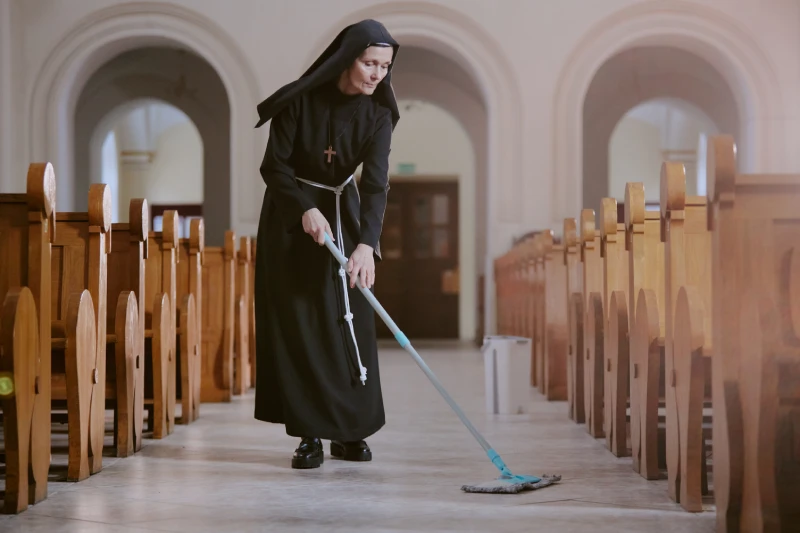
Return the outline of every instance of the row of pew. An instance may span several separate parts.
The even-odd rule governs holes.
[[[565,218],[558,240],[551,229],[538,232],[494,260],[499,333],[532,338],[532,383],[551,401],[566,401],[568,417],[598,439],[617,457],[630,457],[632,469],[648,480],[668,479],[669,497],[691,513],[714,508],[719,532],[788,531],[800,524],[800,174],[744,174],[737,171],[735,142],[723,134],[708,141],[707,196],[688,196],[684,165],[673,162],[662,163],[658,210],[647,207],[643,183],[627,183],[622,207],[614,198],[603,198],[601,210],[582,209],[578,218]]]
[[[51,163],[33,163],[28,169],[26,193],[0,195],[0,407],[2,411],[2,445],[0,455],[4,468],[3,513],[18,513],[48,497],[48,478],[79,482],[102,470],[104,454],[125,458],[141,451],[144,438],[165,439],[175,431],[175,424],[190,424],[199,418],[203,402],[226,402],[254,387],[255,341],[253,286],[255,243],[248,237],[238,238],[229,230],[221,247],[205,246],[203,218],[191,219],[188,238],[180,238],[178,211],[164,212],[162,231],[151,231],[147,199],[132,199],[127,223],[112,223],[111,190],[107,184],[90,184],[87,212],[56,212],[56,176]]]

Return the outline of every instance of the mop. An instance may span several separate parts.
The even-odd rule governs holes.
[[[398,342],[414,359],[433,384],[438,391],[483,448],[491,461],[501,474],[498,478],[490,481],[471,485],[464,485],[460,488],[465,492],[480,493],[505,493],[509,494],[518,493],[525,490],[533,490],[545,487],[560,481],[561,476],[555,475],[530,476],[513,474],[500,456],[477,430],[467,418],[461,409],[450,396],[438,379],[413,347],[407,337],[401,331],[369,289],[362,286],[358,278],[355,283],[359,289],[392,332]],[[333,243],[330,237],[326,232],[325,237],[325,244],[344,269],[348,260]]]

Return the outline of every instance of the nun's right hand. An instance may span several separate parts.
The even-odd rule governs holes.
[[[302,217],[302,222],[304,231],[313,237],[316,242],[320,245],[324,245],[325,241],[325,233],[329,234],[331,238],[335,243],[335,237],[334,237],[328,222],[322,213],[316,208],[312,208],[304,213]]]

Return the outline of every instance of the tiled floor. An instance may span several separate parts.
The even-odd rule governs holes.
[[[253,393],[226,405],[202,404],[200,420],[161,441],[147,441],[142,453],[127,459],[105,458],[104,471],[79,484],[51,483],[50,498],[18,516],[0,516],[0,532],[137,532],[148,531],[193,532],[330,531],[472,531],[505,532],[542,531],[603,533],[629,531],[714,532],[713,507],[700,514],[686,513],[668,498],[666,481],[646,481],[631,470],[630,459],[617,459],[579,426],[567,420],[564,403],[548,403],[532,391],[530,415],[489,416],[484,413],[482,358],[471,345],[417,345],[420,352],[470,418],[517,474],[559,473],[564,477],[558,485],[516,495],[467,494],[460,491],[461,484],[491,480],[498,474],[476,442],[406,352],[390,347],[381,350],[381,370],[388,424],[368,441],[375,457],[372,463],[354,464],[328,458],[320,470],[300,471],[290,469],[290,456],[298,440],[286,436],[281,426],[268,425],[253,420]]]

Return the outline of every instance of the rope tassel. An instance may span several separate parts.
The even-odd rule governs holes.
[[[345,309],[344,319],[348,324],[355,349],[358,362],[361,383],[365,386],[367,370],[362,363],[353,325],[353,315],[351,311],[347,286],[346,273],[344,267],[340,266],[338,273],[342,281]],[[295,178],[309,185],[334,192],[336,196],[336,246],[340,253],[344,256],[345,254],[341,220],[340,198],[345,186],[353,179],[353,174],[347,179],[340,186],[334,187],[299,178]]]

